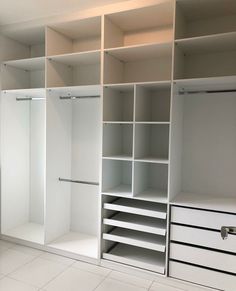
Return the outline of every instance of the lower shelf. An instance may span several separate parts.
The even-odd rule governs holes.
[[[87,234],[72,232],[70,232],[60,237],[54,241],[47,245],[50,247],[61,250],[66,251],[83,256],[89,257],[92,258],[98,258],[98,238],[95,236],[87,235]]]
[[[4,232],[3,235],[6,235],[14,238],[21,239],[27,241],[36,243],[40,244],[44,244],[44,225],[33,223],[26,223],[10,230]]]
[[[125,197],[132,197],[132,189],[131,185],[128,185],[122,184],[120,185],[115,187],[107,190],[102,192],[104,193],[102,194],[112,195],[116,196],[117,195]]]
[[[165,253],[161,253],[150,250],[139,248],[140,247],[131,246],[123,244],[118,244],[108,253],[103,253],[103,258],[109,260],[136,267],[163,274],[165,273]]]
[[[166,204],[168,201],[167,195],[167,190],[159,190],[150,188],[146,190],[136,195],[135,194],[135,198],[142,200],[155,202],[162,203]]]

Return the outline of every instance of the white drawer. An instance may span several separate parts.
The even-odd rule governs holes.
[[[172,207],[171,210],[171,222],[174,223],[184,224],[189,225],[202,227],[211,229],[220,230],[222,226],[236,226],[236,215],[223,213],[214,212],[202,210],[193,209],[180,207]]]
[[[188,246],[180,244],[172,243],[170,245],[170,259],[176,260],[193,264],[219,270],[236,274],[236,255],[227,254],[222,252],[213,251],[196,247]]]
[[[216,231],[207,230],[190,227],[179,225],[173,225],[172,223],[171,228],[171,232],[170,237],[171,241],[174,241],[186,243],[199,246],[202,246],[214,249],[226,251],[233,253],[236,253],[236,235],[230,235],[229,233],[228,239],[224,240],[221,237],[221,236],[220,232]]]
[[[214,288],[222,290],[232,291],[236,290],[235,288],[236,284],[236,276],[223,273],[206,269],[185,264],[172,261],[170,261],[169,266],[169,276],[174,278],[179,279],[197,284]]]

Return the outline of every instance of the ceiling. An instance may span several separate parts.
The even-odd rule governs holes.
[[[122,2],[128,0],[0,0],[0,25],[4,25],[22,22],[33,20],[50,16],[63,14],[96,7],[115,3]]]

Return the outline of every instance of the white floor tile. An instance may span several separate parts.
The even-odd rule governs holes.
[[[6,241],[0,240],[0,252],[8,249],[14,246],[15,245],[11,243]]]
[[[26,254],[28,254],[34,257],[36,257],[44,253],[43,251],[28,247],[20,245],[15,245],[10,249],[25,253]]]
[[[158,283],[155,282],[150,289],[150,291],[185,291],[188,289],[181,289],[171,286]]]
[[[36,258],[36,259],[29,263],[10,275],[10,277],[26,283],[40,288],[42,287],[54,278],[64,270],[68,267],[65,265],[47,260],[42,259],[40,258]]]
[[[47,285],[43,288],[47,291],[92,291],[101,283],[104,278],[105,277],[101,276],[77,269],[78,268],[69,267],[66,271],[61,274],[55,279],[53,280]]]
[[[27,285],[26,284],[15,280],[7,277],[4,277],[4,278],[0,280],[0,291],[37,291],[37,288]]]
[[[119,281],[108,278],[107,278],[94,290],[99,291],[146,291],[149,289],[145,288],[139,287],[129,284],[124,283]],[[82,289],[80,290],[82,291]]]
[[[109,278],[121,281],[122,282],[130,283],[131,284],[140,287],[149,288],[151,286],[152,282],[153,281],[145,279],[135,276],[120,272],[116,271],[112,271],[109,275],[108,278]]]
[[[75,261],[75,260],[61,256],[55,254],[51,254],[51,253],[46,252],[44,253],[39,257],[46,260],[50,260],[51,261],[60,263],[65,265],[68,266],[72,265]]]
[[[111,271],[112,270],[99,266],[98,266],[91,264],[79,261],[76,261],[72,266],[79,269],[93,273],[103,276],[107,276]]]
[[[33,260],[34,258],[34,257],[28,254],[23,254],[25,253],[20,252],[10,249],[7,250],[3,252],[0,252],[0,273],[5,274],[5,275],[10,273],[14,271],[20,267]]]

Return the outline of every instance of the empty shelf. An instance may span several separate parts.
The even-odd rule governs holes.
[[[146,157],[136,158],[135,157],[135,161],[142,162],[156,163],[163,164],[168,164],[169,162],[169,160],[165,158],[159,158],[151,156],[144,156]]]
[[[40,98],[45,97],[46,93],[46,90],[42,88],[36,88],[32,89],[20,89],[6,90],[2,92],[5,94],[13,94],[17,97],[23,97],[21,98],[30,97]]]
[[[98,258],[98,240],[96,236],[89,235],[81,233],[71,232],[70,232],[47,245],[51,247],[76,254],[92,258]]]
[[[62,96],[89,96],[100,95],[101,93],[101,86],[99,85],[84,85],[86,86],[80,85],[82,86],[76,86],[60,87],[56,87],[48,88],[49,91],[55,92],[61,95]]]
[[[167,195],[167,190],[159,190],[150,188],[146,190],[136,195],[135,194],[135,198],[142,200],[152,201],[154,202],[163,203],[167,203],[168,201]]]
[[[132,196],[132,189],[131,185],[126,185],[122,184],[120,185],[115,187],[107,190],[102,192],[104,193],[103,194],[119,195],[124,196]]]
[[[4,235],[27,241],[36,243],[40,244],[44,244],[44,225],[33,223],[28,223],[21,225],[13,229],[3,232],[3,236]]]
[[[132,156],[131,155],[127,155],[124,154],[120,155],[116,155],[108,156],[104,156],[103,159],[119,160],[132,160]]]
[[[166,246],[166,242],[165,237],[155,235],[126,229],[117,228],[108,233],[104,233],[103,235],[103,239],[112,241],[126,244],[135,246],[152,250],[161,252],[165,252]]]
[[[108,253],[103,253],[103,258],[109,260],[115,261],[121,263],[129,265],[148,270],[156,272],[163,274],[165,273],[165,254],[156,252],[151,250],[143,249],[137,247],[125,245],[123,244],[118,244]]]
[[[162,220],[157,220],[159,219],[149,217],[145,217],[138,215],[131,214],[125,213],[119,213],[110,218],[104,218],[103,221],[104,224],[123,228],[136,230],[165,236],[166,234],[166,221]]]
[[[167,207],[164,205],[157,204],[144,201],[134,200],[121,198],[111,203],[104,203],[104,209],[118,211],[124,212],[141,215],[151,217],[163,219],[166,219],[167,213]]]
[[[29,71],[42,70],[45,68],[45,58],[43,57],[38,57],[34,58],[25,59],[13,60],[2,63],[5,65],[20,69]]]

